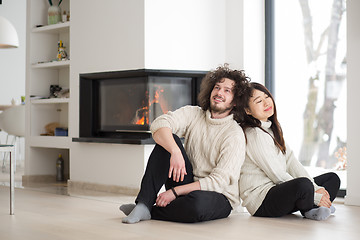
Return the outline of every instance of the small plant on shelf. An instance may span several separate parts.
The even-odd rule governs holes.
[[[53,6],[52,0],[48,0],[48,1],[51,7],[52,6]],[[60,0],[58,4],[59,7],[62,2],[62,0]]]
[[[59,1],[57,5],[53,5],[53,4],[52,0],[48,0],[50,6],[48,10],[48,24],[55,24],[61,22],[61,10],[60,5],[62,2],[62,0]]]

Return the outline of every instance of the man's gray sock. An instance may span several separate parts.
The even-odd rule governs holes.
[[[314,208],[304,213],[304,216],[309,219],[316,220],[325,220],[331,215],[331,211],[330,208],[324,207],[320,207],[318,208]]]
[[[122,221],[124,223],[130,223],[128,224],[136,223],[140,221],[147,220],[151,219],[151,216],[150,211],[145,204],[141,203],[138,203],[127,217],[123,218]]]
[[[127,217],[135,207],[137,205],[133,204],[124,204],[120,206],[119,208]]]

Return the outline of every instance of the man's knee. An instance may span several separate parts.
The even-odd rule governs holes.
[[[230,214],[232,209],[230,204],[226,198],[222,195],[211,192],[203,191],[199,190],[197,191],[193,191],[186,196],[189,198],[188,214],[193,217],[191,217],[191,221],[195,222],[199,222],[217,219],[226,218]],[[215,197],[214,195],[220,195]]]

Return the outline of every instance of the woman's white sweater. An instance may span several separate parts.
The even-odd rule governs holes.
[[[214,191],[225,195],[234,209],[240,204],[238,183],[241,166],[245,157],[245,141],[244,134],[241,128],[231,115],[221,119],[212,119],[209,111],[203,111],[200,107],[194,106],[185,106],[173,112],[169,112],[157,118],[151,125],[151,132],[154,133],[160,128],[166,127],[172,129],[172,132],[181,138],[185,138],[184,147],[192,165],[195,178],[194,180],[200,182],[201,190]]]
[[[245,134],[247,139],[246,152],[245,160],[241,168],[240,185],[240,196],[243,201],[242,204],[248,210],[251,215],[255,214],[255,213],[262,203],[266,195],[271,188],[281,183],[300,177],[307,177],[313,182],[315,191],[322,187],[317,186],[302,165],[296,158],[292,150],[286,144],[286,154],[283,154],[275,145],[272,137],[261,129],[257,127],[247,129]],[[262,122],[262,128],[271,134],[273,134],[270,128],[272,123],[268,121],[266,122]],[[322,196],[323,195],[315,193],[314,202],[317,206],[318,205]]]

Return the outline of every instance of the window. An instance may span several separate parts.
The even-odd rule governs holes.
[[[266,12],[270,20],[267,26],[266,37],[267,41],[266,58],[268,68],[266,84],[273,93],[277,103],[278,117],[283,129],[285,139],[299,160],[307,169],[312,177],[326,172],[335,171],[340,177],[342,182],[341,189],[346,189],[346,94],[346,0],[283,0],[267,1]]]

